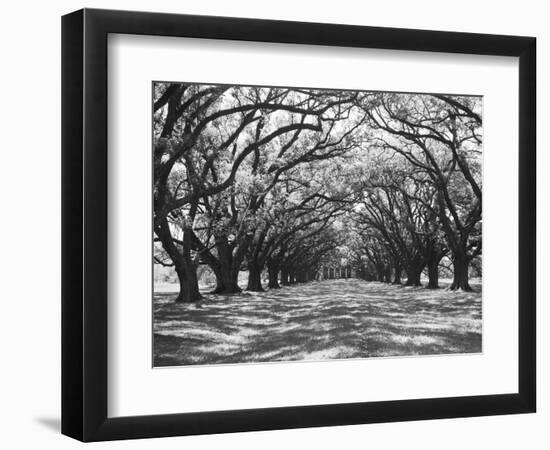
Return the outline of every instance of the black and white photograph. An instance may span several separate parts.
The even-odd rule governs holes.
[[[152,85],[153,235],[153,367],[330,360],[360,358],[471,354],[482,352],[482,220],[483,96],[472,93],[416,93],[268,86],[222,85],[197,82],[154,81]]]
[[[433,0],[374,2],[212,0],[205,2],[126,0],[74,0],[5,2],[2,17],[3,154],[2,163],[2,317],[1,448],[74,450],[89,442],[93,449],[330,450],[367,446],[386,450],[547,450],[550,418],[550,391],[540,384],[550,376],[549,328],[550,218],[550,151],[541,151],[550,141],[540,113],[550,111],[550,33],[546,3],[529,0],[503,4],[465,0],[447,7]]]

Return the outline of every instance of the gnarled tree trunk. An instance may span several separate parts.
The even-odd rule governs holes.
[[[198,285],[198,278],[196,272],[196,267],[190,255],[191,243],[191,230],[184,230],[182,246],[180,251],[174,243],[167,218],[161,220],[159,225],[156,230],[156,233],[159,238],[164,249],[173,261],[175,270],[179,281],[180,289],[175,301],[179,303],[184,302],[193,302],[202,299]]]
[[[425,265],[414,264],[407,267],[406,271],[407,275],[407,279],[405,285],[408,286],[422,286],[421,281],[421,275]]]
[[[222,235],[216,237],[216,248],[218,256],[216,263],[211,266],[215,274],[217,283],[216,288],[212,293],[229,294],[239,293],[243,290],[238,285],[238,278],[240,266],[240,261],[236,260],[233,255],[233,245],[229,244],[226,236]]]
[[[467,256],[461,253],[455,253],[453,256],[453,281],[450,287],[451,290],[473,291],[469,284],[469,275],[468,271],[469,267],[469,260]]]
[[[216,279],[216,287],[213,293],[228,294],[240,293],[242,290],[238,285],[238,271],[236,274],[232,269],[232,268],[221,264],[218,268],[213,268]]]
[[[249,259],[248,268],[249,274],[248,279],[247,290],[251,291],[260,292],[264,291],[261,281],[261,277],[262,269],[258,263],[254,258]]]
[[[195,267],[185,267],[185,263],[176,264],[176,271],[179,280],[180,290],[176,299],[176,303],[188,303],[198,301],[203,298],[199,291],[198,280]]]

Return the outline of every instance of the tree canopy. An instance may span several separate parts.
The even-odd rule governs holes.
[[[194,301],[201,298],[196,267],[206,264],[216,277],[215,293],[239,293],[238,273],[248,271],[248,290],[262,290],[262,271],[267,271],[270,289],[323,277],[324,269],[343,262],[364,279],[401,283],[404,274],[408,285],[421,285],[421,274],[427,271],[429,288],[438,288],[438,272],[443,259],[452,262],[453,281],[450,289],[470,290],[468,275],[471,262],[481,256],[481,196],[482,100],[478,97],[267,87],[253,87],[155,82],[153,104],[154,217],[155,263],[174,267],[181,285],[177,301]]]

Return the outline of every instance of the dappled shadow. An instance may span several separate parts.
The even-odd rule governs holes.
[[[229,296],[207,294],[204,300],[195,304],[175,304],[175,294],[154,294],[154,366],[302,360],[313,360],[389,356],[481,352],[481,294],[403,287],[351,279],[306,283],[260,293],[247,293]]]

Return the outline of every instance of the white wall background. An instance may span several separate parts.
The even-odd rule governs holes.
[[[536,36],[538,40],[539,241],[538,274],[543,281],[550,265],[543,255],[550,250],[550,238],[541,231],[550,227],[548,210],[543,204],[550,188],[550,182],[543,179],[544,169],[550,170],[550,156],[542,152],[545,136],[543,108],[550,106],[550,30],[547,24],[549,13],[544,3],[530,0],[486,3],[468,0],[450,3],[428,0],[379,2],[281,0],[268,2],[242,0],[201,2],[125,0],[74,2],[65,1],[45,2],[21,1],[4,3],[0,20],[1,127],[0,188],[2,211],[1,229],[0,352],[2,363],[0,374],[0,445],[4,448],[74,448],[83,445],[59,434],[60,400],[60,15],[82,7],[148,10],[166,12],[312,21]],[[539,412],[535,415],[492,417],[265,432],[134,441],[95,444],[94,448],[196,448],[253,449],[358,447],[424,449],[549,448],[550,392],[545,381],[550,373],[550,358],[547,347],[550,335],[547,325],[550,309],[545,301],[550,289],[539,281]]]

